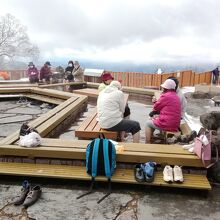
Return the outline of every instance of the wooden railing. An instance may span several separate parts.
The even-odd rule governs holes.
[[[151,87],[158,87],[170,76],[176,76],[180,83],[180,87],[189,86],[194,86],[200,84],[210,84],[211,82],[211,75],[212,77],[211,71],[204,72],[198,73],[194,72],[191,70],[184,70],[184,71],[168,73],[159,74],[131,72],[114,72],[110,71],[116,80],[121,80],[123,86],[138,87],[138,88]],[[16,80],[21,78],[26,77],[26,71],[24,70],[5,70],[9,73],[11,81],[12,80]],[[85,76],[85,81],[92,82],[96,82],[100,83],[101,81],[100,77],[97,77]]]

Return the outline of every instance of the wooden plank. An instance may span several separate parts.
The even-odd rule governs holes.
[[[49,96],[62,99],[69,99],[71,97],[77,97],[77,95],[67,92],[55,90],[53,89],[48,89],[36,88],[32,88],[31,91],[32,93],[37,94],[48,96]]]
[[[69,116],[81,106],[86,101],[85,98],[81,97],[80,97],[70,105],[66,107],[66,108],[59,112],[55,115],[49,119],[44,123],[41,125],[37,127],[38,132],[44,137],[56,127],[66,118]]]
[[[9,93],[11,94],[18,93],[30,92],[31,88],[0,88],[0,94],[4,94]]]
[[[0,162],[0,174],[4,175],[27,176],[37,177],[56,178],[72,179],[81,180],[91,180],[91,176],[86,173],[86,168],[81,166],[56,165],[39,164],[21,163],[14,163]],[[162,172],[156,172],[154,182],[150,183],[140,183],[136,181],[134,177],[134,173],[132,169],[116,169],[116,170],[112,178],[112,182],[135,184],[151,185],[171,187],[184,188],[198,189],[203,190],[211,190],[211,187],[205,175],[184,174],[184,181],[182,184],[174,183],[170,184],[163,181],[163,176]],[[98,181],[107,181],[106,177],[99,176],[95,178]]]
[[[162,145],[160,150],[158,147],[156,150],[152,149],[156,147],[154,144],[149,145],[145,144],[137,144],[129,148],[130,143],[124,143],[125,150],[123,152],[117,153],[117,161],[119,162],[138,163],[142,163],[148,161],[154,161],[160,164],[165,164],[186,166],[197,167],[204,167],[201,160],[194,154],[182,149],[181,146],[177,146],[169,148],[169,152],[164,149]],[[15,145],[4,145],[0,146],[0,155],[16,156],[37,157],[59,158],[66,159],[85,159],[85,154],[86,148],[90,141],[80,140],[70,140],[50,139],[44,138],[41,146],[34,148],[28,148],[22,147]],[[141,148],[146,145],[146,150]],[[177,153],[175,153],[175,148],[177,148]],[[165,144],[165,147],[169,147],[170,146]],[[181,155],[181,149],[183,153]]]
[[[42,115],[38,118],[33,121],[32,121],[29,123],[28,124],[29,126],[37,128],[38,131],[43,138],[44,133],[43,135],[44,130],[43,130],[41,126],[41,130],[38,129],[39,126],[44,123],[50,119],[55,116],[59,113],[59,117],[61,115],[62,118],[62,113],[60,113],[62,110],[66,108],[77,100],[78,98],[74,96],[74,97],[71,98],[62,103],[58,106],[46,113]],[[19,130],[10,135],[0,141],[0,145],[6,144],[10,144],[13,143],[18,140],[19,136]],[[80,98],[81,101],[85,101],[88,99],[86,98]],[[49,125],[44,126],[44,129],[46,129],[47,129]],[[60,121],[59,122],[60,124]]]
[[[52,97],[40,95],[34,94],[30,94],[26,93],[25,96],[29,98],[42,101],[48,103],[50,103],[58,105],[60,104],[64,101],[66,100],[64,99],[60,99]]]
[[[109,131],[105,130],[95,131],[82,131],[79,130],[75,131],[75,136],[79,138],[92,139],[99,137],[99,134],[102,133],[106,136],[104,137],[115,140],[117,139],[117,132]]]
[[[75,85],[86,85],[86,82],[68,82],[64,83],[57,83],[51,84],[39,85],[39,88],[50,88],[60,86]]]
[[[78,94],[85,95],[90,97],[97,98],[99,94],[99,91],[96,89],[88,88],[83,89],[73,90],[74,95],[75,94]]]
[[[97,117],[97,111],[95,107],[95,111],[88,117],[87,117],[77,129],[78,131],[82,131],[86,130],[86,129],[92,120]]]
[[[38,87],[38,84],[0,84],[0,88],[18,88],[33,87]]]
[[[124,152],[138,152],[143,153],[141,152],[158,153],[164,154],[181,155],[187,155],[198,160],[199,160],[197,156],[182,148],[182,145],[176,145],[156,144],[151,144],[137,143],[133,143],[119,142],[119,145],[123,145],[124,147]],[[86,148],[86,147],[90,141],[82,140],[67,140],[48,138],[43,138],[43,143],[42,145],[46,147],[56,146],[68,148],[70,147],[79,148]]]
[[[90,131],[95,131],[93,130],[98,123],[97,119],[96,118],[96,114],[92,121],[91,120],[89,124],[85,130]]]

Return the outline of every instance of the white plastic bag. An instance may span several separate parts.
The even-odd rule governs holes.
[[[42,140],[39,134],[35,132],[33,132],[29,133],[30,134],[24,136],[20,136],[19,144],[20,146],[29,147],[35,147],[41,144]]]

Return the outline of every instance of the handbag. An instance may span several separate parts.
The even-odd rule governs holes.
[[[214,163],[210,163],[207,167],[205,161],[211,161],[211,130],[209,133],[209,141],[205,133],[201,134],[200,136],[195,138],[194,153],[201,159],[203,163],[207,168],[211,167]],[[218,161],[218,151],[216,148],[216,161]]]
[[[210,161],[211,159],[211,144],[209,143],[205,145],[203,140],[208,138],[204,135],[200,135],[200,137],[196,137],[195,141],[194,152],[201,160],[202,158],[203,164],[204,162],[205,161]]]

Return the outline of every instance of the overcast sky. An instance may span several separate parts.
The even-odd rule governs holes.
[[[220,1],[216,0],[106,0],[1,0],[0,7],[0,16],[9,13],[15,16],[24,25],[28,28],[28,33],[32,42],[38,45],[40,49],[42,58],[51,60],[55,58],[80,59],[111,61],[132,61],[138,63],[173,62],[220,62]]]

